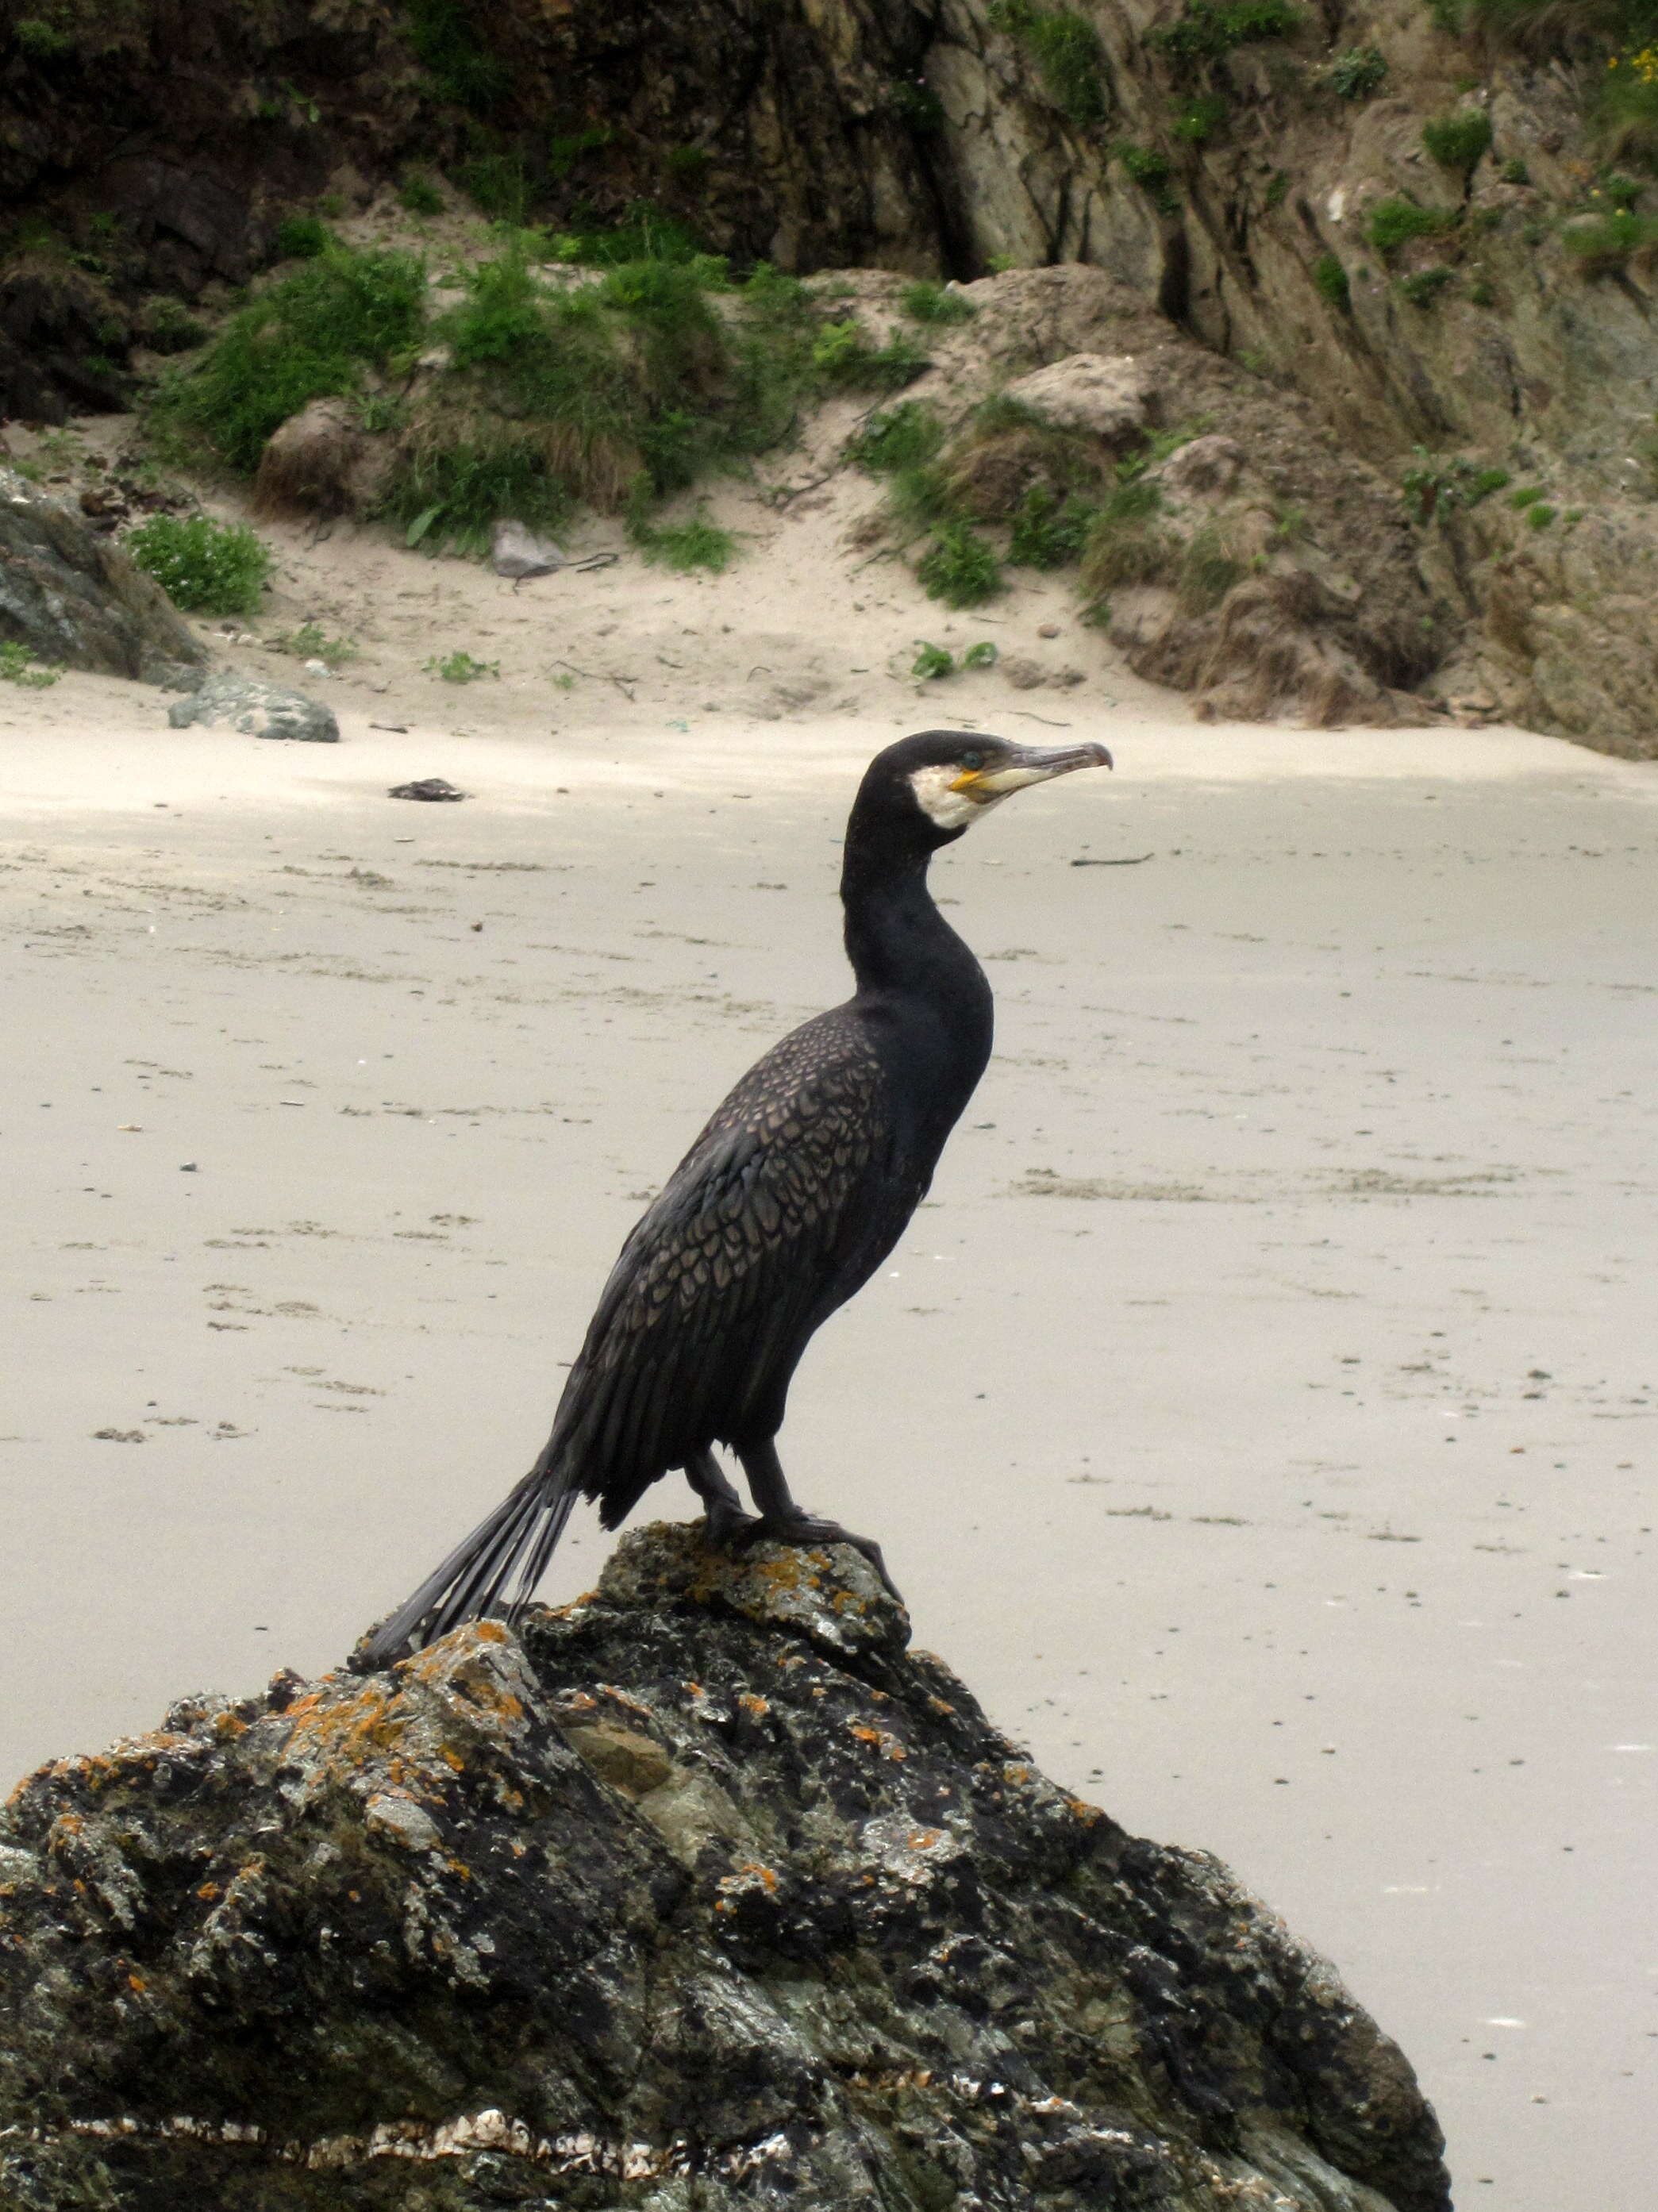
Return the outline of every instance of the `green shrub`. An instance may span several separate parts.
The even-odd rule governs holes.
[[[1169,126],[1171,135],[1183,143],[1197,145],[1206,144],[1226,118],[1230,103],[1218,93],[1207,92],[1196,94],[1175,108]]]
[[[418,217],[437,216],[443,212],[446,204],[441,191],[429,177],[417,173],[405,176],[398,192],[399,204],[405,211]]]
[[[1658,219],[1642,216],[1626,208],[1571,223],[1561,232],[1562,248],[1575,259],[1586,277],[1604,275],[1620,270],[1634,254],[1649,252],[1658,243]]]
[[[926,353],[906,334],[899,331],[881,349],[872,348],[862,327],[854,319],[828,323],[819,333],[811,349],[812,366],[823,383],[832,387],[892,392],[911,382],[930,365]]]
[[[1442,235],[1456,227],[1460,217],[1455,210],[1424,208],[1406,197],[1391,197],[1378,203],[1372,210],[1366,232],[1369,243],[1385,259],[1415,239]]]
[[[31,59],[39,62],[49,62],[63,58],[74,51],[74,39],[65,31],[42,16],[22,16],[14,23],[12,34],[19,49]]]
[[[951,607],[963,608],[979,605],[1005,589],[999,565],[993,548],[964,522],[951,520],[936,531],[929,550],[916,565],[916,575],[928,595]]]
[[[1526,519],[1528,528],[1539,531],[1548,527],[1556,518],[1557,510],[1552,506],[1542,502],[1533,503],[1527,511]]]
[[[419,262],[400,252],[355,251],[331,242],[320,255],[263,293],[234,316],[197,366],[159,389],[155,407],[160,418],[197,436],[231,468],[251,473],[270,433],[314,398],[356,389],[365,367],[383,368],[391,356],[412,348],[424,327],[425,276]]]
[[[252,614],[256,609],[274,561],[269,548],[246,526],[219,523],[203,514],[186,518],[156,513],[126,536],[123,549],[138,567],[160,584],[176,605],[186,611],[217,616]]]
[[[0,681],[28,689],[48,689],[60,678],[61,669],[35,662],[26,646],[16,641],[0,641]]]
[[[1650,170],[1658,168],[1658,44],[1649,41],[1611,58],[1593,109],[1594,129],[1599,147],[1609,158],[1637,161]]]
[[[498,661],[487,662],[477,659],[463,649],[457,649],[444,656],[432,656],[423,665],[425,672],[434,674],[450,684],[465,684],[486,677],[499,680],[501,665]]]
[[[1351,289],[1348,273],[1339,258],[1327,251],[1314,263],[1311,272],[1313,285],[1327,304],[1339,309],[1345,309],[1351,305]]]
[[[1398,280],[1397,289],[1412,306],[1425,310],[1436,305],[1441,292],[1454,281],[1454,270],[1442,265],[1436,265],[1408,275]]]
[[[552,242],[551,258],[568,263],[600,266],[648,260],[690,263],[703,257],[703,242],[686,222],[645,200],[635,200],[612,224],[600,228],[583,228],[561,232]]]
[[[1330,66],[1327,75],[1332,89],[1343,100],[1356,102],[1368,99],[1381,88],[1388,74],[1388,64],[1376,46],[1349,48],[1339,54]]]
[[[899,299],[904,314],[923,325],[946,325],[962,323],[972,319],[977,312],[974,303],[960,294],[931,280],[919,280],[906,287]]]
[[[452,173],[454,180],[484,215],[514,227],[524,226],[535,193],[523,155],[512,150],[482,153],[456,165]]]
[[[1540,486],[1522,487],[1510,495],[1508,503],[1515,511],[1522,511],[1546,497],[1545,489]]]
[[[1158,519],[1163,503],[1157,484],[1132,478],[1115,486],[1102,502],[1090,527],[1082,554],[1079,582],[1085,600],[1097,605],[1112,587],[1167,580],[1178,571],[1182,550]]]
[[[1125,172],[1145,191],[1161,212],[1171,213],[1179,204],[1169,183],[1171,165],[1167,155],[1159,149],[1131,143],[1121,143],[1116,150]]]
[[[325,224],[313,213],[287,217],[278,226],[275,239],[276,253],[282,258],[313,258],[324,253],[331,241],[331,234]]]
[[[1400,482],[1406,504],[1418,521],[1425,525],[1459,508],[1471,507],[1510,483],[1509,472],[1499,467],[1478,468],[1461,456],[1445,460],[1419,444],[1413,449],[1417,465],[1405,473]]]
[[[1204,612],[1218,605],[1245,573],[1245,564],[1235,556],[1220,530],[1212,523],[1199,529],[1187,544],[1180,561],[1175,583],[1184,610],[1191,613]]]
[[[990,0],[986,19],[992,27],[1014,37],[1031,56],[1039,76],[1054,103],[1072,123],[1084,128],[1102,121],[1107,112],[1102,52],[1098,33],[1084,17],[1063,8],[1038,9],[1029,0]]]
[[[926,465],[936,458],[944,442],[944,426],[933,411],[922,402],[904,400],[890,410],[872,411],[849,440],[843,453],[846,459],[872,476],[884,477]]]
[[[1305,21],[1300,9],[1285,0],[1193,0],[1178,21],[1149,33],[1145,42],[1188,65],[1216,61],[1240,45],[1294,36]]]
[[[570,492],[550,465],[547,447],[519,426],[501,425],[478,434],[416,439],[400,460],[383,499],[382,513],[404,526],[406,544],[480,555],[489,550],[495,522],[507,517],[538,532],[554,531],[568,520],[574,505]]]
[[[1012,520],[1008,556],[1011,564],[1046,570],[1076,562],[1080,557],[1098,510],[1096,503],[1072,493],[1061,501],[1051,488],[1041,483],[1030,485]]]
[[[1436,164],[1468,177],[1491,144],[1491,117],[1481,108],[1463,108],[1427,119],[1421,134],[1423,147]]]
[[[408,42],[416,57],[429,74],[440,98],[481,114],[498,106],[510,88],[511,74],[505,62],[482,45],[474,29],[470,9],[460,0],[406,0],[404,12]]]
[[[1517,158],[1510,158],[1502,165],[1499,173],[1501,181],[1510,185],[1528,186],[1532,182],[1527,163]]]
[[[331,669],[337,669],[358,657],[361,649],[354,639],[345,635],[329,637],[321,623],[311,617],[292,632],[270,640],[275,650],[301,659],[320,659]]]

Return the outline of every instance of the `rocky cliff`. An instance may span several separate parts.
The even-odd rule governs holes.
[[[15,0],[0,13],[0,189],[23,212],[0,270],[0,385],[14,413],[115,404],[133,343],[181,343],[176,298],[247,276],[270,252],[282,214],[325,198],[351,205],[412,163],[441,166],[493,214],[591,222],[648,199],[723,252],[803,270],[859,264],[975,278],[996,264],[1096,264],[1139,302],[1260,381],[1302,394],[1339,441],[1406,488],[1445,690],[1619,752],[1658,752],[1658,642],[1651,611],[1658,543],[1658,365],[1649,265],[1657,242],[1658,63],[1649,124],[1608,123],[1600,94],[1611,59],[1631,65],[1640,1],[1564,9],[1520,0],[940,0],[890,8],[866,0],[566,0],[471,7],[462,0],[271,0],[253,9],[211,0]]]
[[[938,1659],[906,1649],[908,1623],[855,1553],[756,1552],[739,1565],[704,1550],[695,1528],[659,1525],[625,1540],[594,1594],[566,1608],[461,1631],[386,1675],[278,1676],[263,1698],[184,1699],[156,1733],[45,1768],[19,1787],[0,1830],[0,2203],[32,2212],[255,2208],[568,2206],[873,2208],[1304,2208],[1304,2212],[1433,2212],[1449,2204],[1438,2130],[1404,2058],[1320,1961],[1210,1856],[1140,1841],[1038,1775]]]

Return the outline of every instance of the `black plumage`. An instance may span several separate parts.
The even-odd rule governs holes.
[[[885,1571],[874,1544],[801,1511],[790,1496],[774,1448],[795,1366],[816,1328],[865,1282],[901,1237],[990,1054],[993,1002],[978,961],[939,913],[926,885],[930,856],[1012,790],[1109,758],[1096,744],[1037,751],[970,732],[928,732],[886,748],[866,770],[847,825],[841,891],[855,995],[793,1030],[742,1077],[623,1246],[569,1374],[549,1440],[527,1476],[375,1635],[368,1656],[381,1661],[499,1604],[511,1583],[513,1611],[531,1593],[579,1496],[598,1501],[604,1527],[616,1527],[656,1479],[681,1468],[708,1506],[711,1533],[721,1540],[854,1541]],[[760,1514],[750,1517],[713,1455],[715,1443],[737,1452]]]

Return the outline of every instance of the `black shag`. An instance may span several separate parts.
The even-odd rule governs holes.
[[[680,1468],[705,1504],[710,1536],[718,1542],[853,1543],[886,1577],[877,1545],[803,1510],[792,1498],[774,1447],[793,1370],[815,1330],[866,1281],[898,1241],[990,1056],[993,994],[978,962],[935,906],[926,883],[930,857],[1012,792],[1111,759],[1096,743],[1040,750],[969,732],[930,732],[886,747],[865,771],[847,823],[841,891],[855,994],[789,1034],[737,1083],[622,1248],[565,1386],[550,1438],[527,1476],[377,1632],[366,1656],[380,1664],[480,1613],[518,1611],[533,1591],[579,1496],[598,1502],[604,1527],[616,1528],[653,1481]],[[736,1453],[757,1511],[750,1516],[714,1458],[716,1443]]]

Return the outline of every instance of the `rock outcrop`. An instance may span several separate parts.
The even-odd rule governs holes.
[[[1444,2212],[1440,2133],[1404,2059],[1320,1961],[1210,1856],[1140,1841],[1041,1777],[937,1658],[906,1650],[908,1623],[854,1552],[710,1554],[694,1526],[655,1526],[625,1540],[594,1593],[567,1607],[462,1630],[386,1675],[278,1676],[263,1698],[184,1699],[157,1733],[42,1769],[18,1789],[0,1827],[0,2203],[35,2212],[207,2206],[314,2212],[345,2203],[474,2212],[498,2204],[914,2212],[944,2206]]]
[[[192,683],[205,662],[205,650],[179,619],[161,588],[112,542],[12,471],[0,466],[0,641],[20,643],[41,662],[179,688]]]
[[[303,742],[337,743],[341,733],[332,709],[300,692],[258,679],[222,672],[209,676],[199,688],[169,708],[168,721],[174,727],[226,726],[248,735]]]

